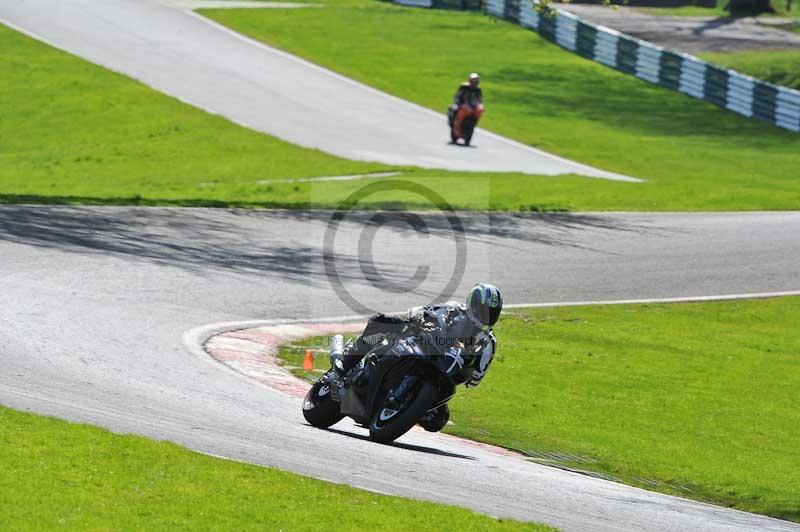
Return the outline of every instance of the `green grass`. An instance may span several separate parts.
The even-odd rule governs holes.
[[[355,190],[377,179],[313,183],[279,183],[285,179],[394,170],[403,172],[401,176],[439,191],[453,206],[464,209],[563,210],[577,207],[572,198],[579,191],[598,208],[609,204],[606,199],[622,192],[627,184],[598,185],[597,180],[574,176],[555,178],[510,174],[489,176],[395,168],[384,165],[353,162],[298,147],[252,131],[179,102],[130,79],[111,72],[0,26],[0,175],[0,203],[31,203],[319,208],[336,206]],[[367,198],[364,207],[429,209],[433,207],[413,194],[395,191]]]
[[[569,192],[586,186],[596,191],[596,180],[573,176],[558,178],[500,174],[489,176],[408,169],[348,161],[313,150],[304,149],[242,127],[179,102],[130,79],[108,71],[0,26],[0,177],[0,203],[28,203],[319,208],[333,207],[364,185],[378,181],[371,178],[345,182],[295,183],[274,182],[285,179],[393,170],[401,172],[400,178],[426,185],[443,195],[454,207],[462,209],[561,210],[574,208]],[[367,198],[360,206],[368,208],[394,208],[429,209],[434,207],[414,194],[390,191]],[[598,206],[603,196],[623,189],[617,184],[597,190]]]
[[[23,413],[0,407],[0,529],[5,530],[198,530],[215,529],[238,530],[327,530],[334,528],[349,530],[441,530],[440,522],[464,530],[552,530],[546,527],[505,520],[498,520],[455,507],[381,495],[267,468],[209,457],[166,442],[156,442],[141,437],[116,435],[101,429]]]
[[[268,11],[245,10],[203,11],[207,16],[237,30],[386,91],[439,111],[444,110],[457,83],[471,70],[482,72],[487,106],[483,126],[523,142],[594,166],[649,180],[644,186],[587,180],[517,180],[515,191],[493,181],[493,196],[519,195],[533,204],[556,204],[575,210],[693,210],[792,209],[800,207],[800,184],[795,167],[800,136],[754,120],[749,120],[700,101],[646,83],[572,54],[520,27],[476,13],[406,8],[379,2],[331,2],[316,10]]]
[[[776,84],[793,88],[800,89],[800,50],[769,50],[767,51],[758,51],[723,53],[703,53],[698,55],[702,58],[720,65],[734,69],[757,78]]]
[[[562,462],[563,466],[613,475],[623,482],[800,522],[800,448],[797,444],[800,395],[800,338],[795,325],[800,321],[800,297],[769,300],[681,304],[602,306],[523,310],[504,315],[496,330],[499,343],[499,356],[482,385],[474,390],[460,390],[451,404],[453,425],[446,432],[529,452],[575,453],[586,459]],[[300,365],[299,350],[284,349],[283,354],[292,365]],[[324,367],[327,357],[319,357],[319,367]]]
[[[646,184],[620,183],[574,176],[545,177],[514,174],[483,175],[401,168],[349,161],[298,147],[241,127],[172,99],[121,75],[115,74],[0,26],[0,203],[65,203],[312,208],[336,206],[352,192],[376,179],[315,183],[278,183],[281,179],[394,170],[402,172],[399,177],[431,187],[458,209],[535,210],[731,210],[796,209],[800,201],[800,183],[795,179],[794,160],[798,136],[743,119],[653,87],[592,64],[543,41],[533,33],[475,14],[404,9],[388,5],[358,2],[335,4],[312,10],[274,10],[214,13],[258,28],[258,32],[273,31],[277,38],[310,48],[301,54],[320,60],[334,50],[331,62],[345,61],[347,73],[437,109],[444,107],[457,79],[476,65],[486,76],[488,105],[486,125],[529,143],[588,163],[650,179]],[[428,209],[432,206],[414,195],[396,190],[369,198],[363,207]],[[449,45],[462,31],[477,43],[468,50]],[[424,48],[453,51],[444,56],[422,52]],[[293,22],[305,22],[310,34],[293,27]],[[607,92],[600,95],[594,86],[607,86]],[[350,17],[360,25],[348,26]]]
[[[359,173],[387,169],[382,165],[352,162],[296,146],[240,127],[224,119],[198,110],[131,80],[49,47],[0,25],[0,154],[0,195],[16,195],[109,198],[131,198],[137,196],[167,200],[220,199],[282,201],[282,194],[293,191],[290,187],[265,193],[266,186],[256,184],[257,180]]]

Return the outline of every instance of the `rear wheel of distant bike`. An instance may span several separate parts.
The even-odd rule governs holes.
[[[431,407],[436,395],[436,390],[433,384],[423,381],[421,385],[406,401],[400,408],[393,408],[385,403],[381,405],[373,416],[369,426],[370,438],[378,443],[389,443],[400,437],[412,428],[426,413]]]
[[[308,423],[315,427],[322,428],[327,428],[333,425],[339,421],[344,417],[340,412],[339,403],[333,400],[331,396],[331,389],[328,383],[318,380],[312,387],[307,394],[303,402],[303,413],[304,417]]]

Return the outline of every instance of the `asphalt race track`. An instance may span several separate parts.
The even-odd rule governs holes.
[[[3,0],[0,4],[0,21],[64,50],[137,79],[161,91],[259,131],[265,132],[302,146],[311,147],[354,160],[376,161],[388,164],[468,171],[517,171],[532,174],[553,175],[571,173],[624,181],[632,179],[572,162],[481,130],[475,133],[476,148],[450,146],[445,116],[382,93],[282,52],[247,39],[192,12],[175,7],[167,0]],[[450,103],[448,95],[443,95],[442,110]]]
[[[322,259],[322,243],[330,212],[3,206],[0,217],[0,404],[181,443],[200,451],[268,465],[383,492],[464,505],[494,515],[541,521],[569,530],[800,530],[798,525],[657,494],[493,454],[426,433],[406,436],[394,447],[364,441],[365,432],[345,420],[329,432],[307,427],[300,413],[300,403],[222,369],[213,362],[189,352],[181,338],[187,330],[213,322],[238,320],[330,317],[353,313],[330,288]],[[647,214],[459,215],[466,234],[467,267],[456,292],[460,295],[476,279],[490,279],[504,289],[510,303],[673,297],[799,290],[800,213],[755,213],[751,214]],[[393,294],[372,286],[362,273],[363,256],[352,255],[372,213],[358,213],[342,222],[336,235],[336,268],[345,289],[367,307],[399,309],[434,297],[453,269],[450,226],[441,214],[420,216],[428,230],[422,238],[401,215],[376,229],[372,247],[382,283],[408,278],[419,265],[429,265],[432,273],[414,294]]]

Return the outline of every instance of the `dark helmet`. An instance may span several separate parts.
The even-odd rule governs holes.
[[[499,289],[493,285],[486,283],[481,283],[474,286],[469,292],[466,299],[466,307],[468,316],[481,328],[491,327],[498,321],[503,305],[502,295]]]

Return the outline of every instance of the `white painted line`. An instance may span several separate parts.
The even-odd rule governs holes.
[[[695,296],[664,298],[629,299],[623,300],[599,300],[568,302],[534,303],[516,304],[504,305],[504,309],[513,308],[541,308],[575,306],[610,305],[636,304],[678,303],[685,302],[705,302],[754,299],[761,299],[777,297],[794,296],[800,296],[800,290],[788,291],[735,294],[700,296]]]

